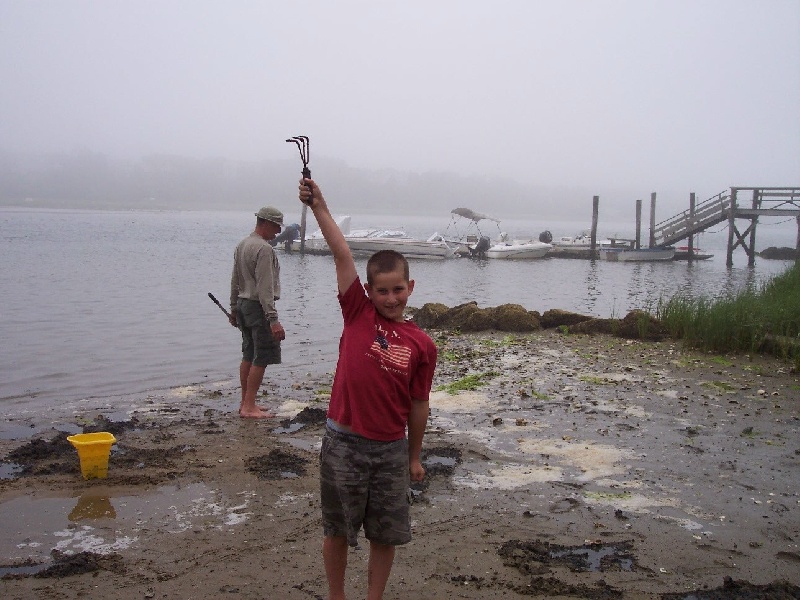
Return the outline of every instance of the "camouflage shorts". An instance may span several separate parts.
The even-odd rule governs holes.
[[[350,546],[356,546],[358,533],[362,525],[367,540],[388,545],[405,544],[411,540],[409,509],[410,503],[408,444],[406,439],[389,442],[370,440],[357,435],[342,433],[328,428],[323,438],[320,456],[320,475],[322,514],[324,535],[346,537]]]

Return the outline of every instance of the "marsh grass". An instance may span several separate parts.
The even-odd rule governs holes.
[[[800,263],[796,263],[782,274],[761,285],[759,289],[747,289],[735,295],[720,299],[695,298],[679,295],[659,304],[656,316],[674,337],[682,339],[690,346],[713,352],[726,353],[763,352],[800,362]]]

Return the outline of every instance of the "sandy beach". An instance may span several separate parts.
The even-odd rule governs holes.
[[[547,329],[529,334],[456,334],[431,332],[441,351],[424,450],[427,478],[413,488],[413,542],[399,549],[385,599],[492,598],[800,598],[800,378],[787,363],[761,356],[717,356],[686,350],[675,341],[649,342],[599,335],[565,335]],[[116,438],[106,479],[83,480],[76,452],[57,430],[0,442],[5,468],[0,484],[2,595],[6,599],[119,598],[273,598],[307,600],[327,597],[321,557],[317,456],[331,374],[276,382],[267,374],[262,402],[280,414],[274,421],[242,420],[235,413],[238,391],[232,382],[183,389],[181,402],[152,401],[121,421],[109,421],[94,412],[79,415],[68,425],[112,432]],[[351,554],[347,585],[351,599],[365,596],[367,546],[362,537],[360,549]],[[471,374],[475,390],[446,389]]]

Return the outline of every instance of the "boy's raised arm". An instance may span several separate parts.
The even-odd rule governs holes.
[[[338,289],[340,294],[344,294],[350,287],[357,277],[356,267],[349,247],[341,231],[331,215],[320,189],[312,179],[305,179],[300,181],[299,192],[299,199],[309,205],[317,221],[321,231],[333,255],[336,269]]]

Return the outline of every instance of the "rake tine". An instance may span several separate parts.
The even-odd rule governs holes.
[[[296,136],[302,140],[304,149],[304,164],[308,164],[310,161],[310,144],[308,136]]]
[[[292,138],[298,146],[301,155],[301,159],[304,165],[307,165],[309,161],[309,140],[307,136],[296,136]]]
[[[305,179],[311,179],[311,173],[308,167],[310,148],[309,138],[306,136],[295,136],[284,141],[294,143],[297,145],[303,165],[302,176]],[[311,199],[305,203],[311,205]]]

